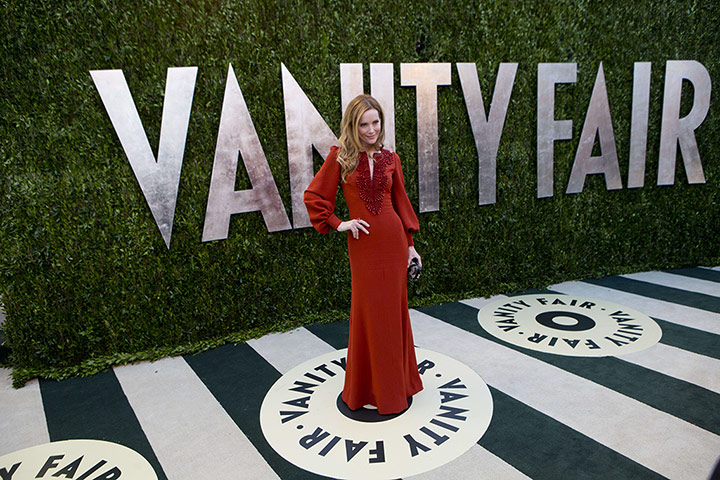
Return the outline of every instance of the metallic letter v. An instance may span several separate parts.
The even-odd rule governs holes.
[[[169,249],[183,157],[197,72],[197,67],[168,68],[157,161],[154,156],[122,70],[95,70],[90,73],[151,211],[168,249]]]

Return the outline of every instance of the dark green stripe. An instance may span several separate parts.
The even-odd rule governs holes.
[[[720,434],[720,395],[703,388],[612,357],[571,357],[533,351],[512,345],[497,339],[486,332],[477,321],[477,309],[460,303],[449,304],[418,308],[422,312],[445,321],[465,330],[508,347],[604,386],[689,422],[716,434]]]
[[[348,344],[349,326],[349,321],[342,321],[344,322],[324,323],[313,324],[305,328],[309,330],[309,331],[333,347],[338,350],[347,348]]]
[[[661,343],[710,357],[720,359],[720,336],[703,331],[683,326],[663,320],[653,318],[660,326],[662,330],[662,336]]]
[[[688,269],[680,269],[668,270],[665,272],[669,273],[686,276],[698,279],[716,282],[720,282],[720,271],[712,270],[704,268],[692,268]],[[720,285],[718,288],[720,289]]]
[[[583,280],[584,282],[626,292],[673,303],[696,308],[716,313],[720,313],[720,297],[716,297],[700,293],[687,291],[679,289],[622,277],[617,276],[598,279]]]
[[[261,404],[268,390],[282,375],[247,344],[234,345],[228,344],[197,355],[183,357],[230,416],[276,473],[283,479],[321,479],[326,477],[319,476],[298,468],[278,455],[267,442],[261,430],[259,418]],[[238,478],[243,478],[242,472],[238,472]]]
[[[488,430],[478,443],[492,453],[535,480],[580,479],[658,479],[664,477],[565,425],[509,396],[491,387],[494,408],[492,421]]]
[[[89,377],[72,378],[58,382],[41,379],[39,383],[49,434],[51,441],[74,439],[93,439],[107,441],[123,445],[132,449],[145,457],[155,470],[159,480],[168,480],[150,445],[113,371],[108,371]]]

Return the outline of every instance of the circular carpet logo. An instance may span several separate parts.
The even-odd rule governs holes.
[[[424,389],[409,400],[409,408],[400,414],[382,416],[375,410],[363,408],[355,411],[349,410],[340,397],[343,388],[346,354],[345,349],[323,355],[297,366],[278,380],[268,392],[261,407],[260,420],[263,432],[270,445],[284,458],[299,467],[317,474],[340,479],[394,479],[422,473],[445,464],[461,455],[479,440],[489,426],[493,409],[490,391],[481,378],[469,367],[445,355],[422,349],[415,349]]]
[[[574,296],[548,293],[510,297],[490,303],[479,311],[478,320],[483,329],[495,337],[511,344],[538,351],[562,355],[599,357],[619,355],[639,351],[656,344],[663,334],[658,324],[645,314],[614,303]]]
[[[110,480],[122,478],[150,480],[158,480],[154,469],[144,457],[135,451],[122,445],[105,441],[85,439],[52,442],[23,449],[0,457],[0,475],[1,479],[24,480],[43,478],[68,478],[94,480]]]

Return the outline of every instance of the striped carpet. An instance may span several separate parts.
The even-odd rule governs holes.
[[[536,352],[497,341],[478,326],[477,311],[494,299],[475,299],[411,310],[416,346],[454,357],[474,369],[490,387],[494,404],[493,419],[487,432],[467,453],[441,467],[410,479],[652,479],[708,479],[720,456],[720,268],[700,268],[644,273],[552,285],[550,291],[617,303],[648,314],[664,331],[660,343],[649,349],[617,358],[574,358]],[[146,457],[162,479],[321,479],[286,462],[267,445],[260,428],[259,411],[265,393],[280,376],[302,362],[347,346],[347,322],[313,325],[287,333],[270,335],[239,345],[227,345],[205,353],[121,367],[90,377],[61,381],[31,381],[21,390],[13,390],[8,370],[0,371],[0,455],[38,444],[73,438],[101,439],[126,445]]]

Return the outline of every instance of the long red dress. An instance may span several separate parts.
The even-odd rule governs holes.
[[[337,228],[342,221],[334,214],[337,185],[341,183],[344,196],[352,219],[359,218],[369,223],[368,234],[360,232],[358,239],[354,239],[349,231],[347,238],[352,281],[350,328],[343,400],[353,411],[368,403],[377,406],[380,414],[400,413],[408,407],[407,398],[422,390],[422,383],[418,372],[407,302],[407,271],[408,247],[413,245],[412,233],[419,228],[418,221],[405,190],[400,160],[397,154],[384,149],[374,155],[375,163],[371,179],[367,154],[361,152],[357,169],[347,177],[347,183],[340,182],[340,167],[336,159],[339,148],[334,146],[323,165],[303,195],[312,225],[323,234]]]

